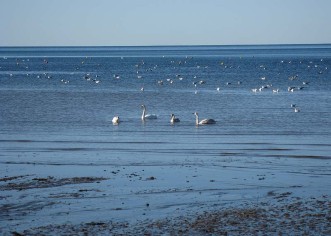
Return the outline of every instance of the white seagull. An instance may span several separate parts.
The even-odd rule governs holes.
[[[214,124],[217,122],[213,119],[204,119],[200,121],[199,122],[199,117],[197,112],[194,112],[196,113],[192,113],[196,116],[196,125],[201,125],[210,124]]]

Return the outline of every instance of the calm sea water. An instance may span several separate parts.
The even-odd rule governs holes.
[[[0,162],[5,163],[77,164],[132,163],[146,162],[159,163],[170,159],[215,157],[244,158],[290,158],[331,159],[331,72],[331,45],[284,45],[280,46],[192,46],[164,47],[86,47],[24,48],[0,48]],[[213,118],[218,122],[214,125],[196,127],[193,112],[199,112],[201,118]],[[145,104],[149,113],[157,114],[159,119],[142,122],[140,118],[142,113],[141,104]],[[182,121],[172,126],[169,121],[172,112]],[[114,115],[119,115],[122,122],[116,127],[111,122]],[[301,111],[295,113],[291,103]],[[257,93],[251,92],[254,88],[258,89]],[[287,90],[293,86],[293,93]]]

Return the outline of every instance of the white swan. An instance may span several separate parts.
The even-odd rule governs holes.
[[[180,122],[180,119],[175,117],[175,115],[173,114],[171,114],[171,118],[170,121],[171,123],[175,123]]]
[[[116,117],[113,117],[112,121],[113,125],[118,125],[120,121],[120,120],[119,116],[114,116]]]
[[[194,112],[196,113],[192,113],[196,116],[196,125],[201,125],[210,124],[214,124],[217,122],[213,119],[204,119],[200,121],[199,122],[199,117],[197,112]]]
[[[145,105],[141,105],[141,106],[143,110],[142,117],[140,118],[144,121],[146,119],[157,119],[157,116],[154,114],[146,114],[146,109]]]

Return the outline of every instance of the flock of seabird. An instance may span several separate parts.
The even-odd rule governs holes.
[[[257,88],[250,89],[254,93],[258,93],[263,91],[263,90],[271,88],[273,93],[279,93],[280,90],[277,88],[272,88],[272,85],[273,84],[267,84]],[[196,125],[210,124],[214,124],[216,120],[210,119],[204,119],[199,122],[199,117],[197,112],[193,113],[196,117]],[[146,109],[145,105],[142,105],[143,113],[141,118],[144,122],[147,119],[155,119],[158,117],[154,114],[146,114]],[[87,73],[83,78],[87,81],[93,82],[97,84],[101,82],[98,74],[94,77]],[[298,86],[300,87],[291,86],[287,88],[288,92],[292,92],[304,89],[306,87]],[[206,83],[204,80],[192,82],[195,87],[195,93],[198,93],[197,85],[202,85]],[[179,118],[176,118],[174,114],[171,114],[170,122],[175,123],[180,122]],[[136,65],[137,69],[137,78],[140,79],[144,77],[139,74],[138,68],[145,64],[142,60],[142,63]],[[115,116],[112,120],[112,124],[119,124],[120,120],[119,116]],[[300,109],[293,104],[291,106],[294,112],[300,112]],[[288,78],[291,81],[297,80],[299,76],[295,75]],[[61,83],[68,84],[70,81],[66,79],[61,79]],[[121,75],[115,74],[113,76],[114,79],[121,79]],[[49,79],[53,77],[47,73],[44,73],[44,76]],[[179,74],[175,75],[179,80],[183,80],[183,77]],[[172,79],[167,79],[168,83],[172,84],[175,81]],[[305,85],[309,85],[310,81],[303,81],[302,84]],[[268,79],[264,76],[260,78],[262,81],[266,81]],[[157,85],[163,85],[163,80],[159,80]],[[188,62],[186,61],[179,61],[178,64],[185,64]],[[23,64],[29,61],[29,59],[22,59]],[[157,68],[157,64],[153,67],[148,70],[154,70]],[[43,63],[48,65],[48,60],[44,59]],[[313,67],[312,62],[309,62],[308,67]],[[19,65],[21,64],[19,60],[16,60],[16,64]],[[221,66],[226,68],[228,67],[221,62]],[[222,88],[218,87],[216,89],[219,93]],[[144,87],[141,87],[140,91],[144,92]],[[263,70],[266,67],[262,65],[260,66]],[[226,85],[231,85],[231,83],[227,81]],[[171,61],[172,65],[176,63],[175,61]],[[243,82],[238,81],[238,86]],[[29,67],[25,65],[25,69],[29,69]],[[14,77],[12,73],[10,73],[10,77]],[[37,78],[41,78],[41,76],[37,74]],[[191,57],[186,57],[186,59],[191,59]],[[196,68],[201,68],[198,64]],[[324,72],[319,71],[319,75]],[[193,79],[198,79],[195,75]],[[82,61],[82,65],[86,62]],[[316,68],[319,66],[315,65],[314,67]],[[29,72],[26,76],[30,76]],[[325,70],[329,69],[326,66]],[[285,63],[282,60],[281,63]],[[207,66],[203,68],[209,68]],[[292,64],[291,60],[289,63]],[[323,59],[320,60],[323,61]]]

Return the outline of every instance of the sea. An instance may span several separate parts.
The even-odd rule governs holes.
[[[109,156],[124,160],[133,157],[143,160],[146,155],[152,156],[153,161],[157,162],[168,156],[198,156],[259,157],[331,159],[331,44],[321,45],[266,45],[244,46],[162,46],[140,47],[0,47],[0,162],[5,163],[9,162],[67,164],[106,162]],[[194,112],[198,112],[200,119],[209,118],[216,120],[216,124],[196,126]],[[142,121],[142,103],[147,107],[147,113],[156,114],[158,119]],[[181,121],[174,124],[169,123],[171,113]],[[112,125],[113,116],[120,116],[120,125]]]

